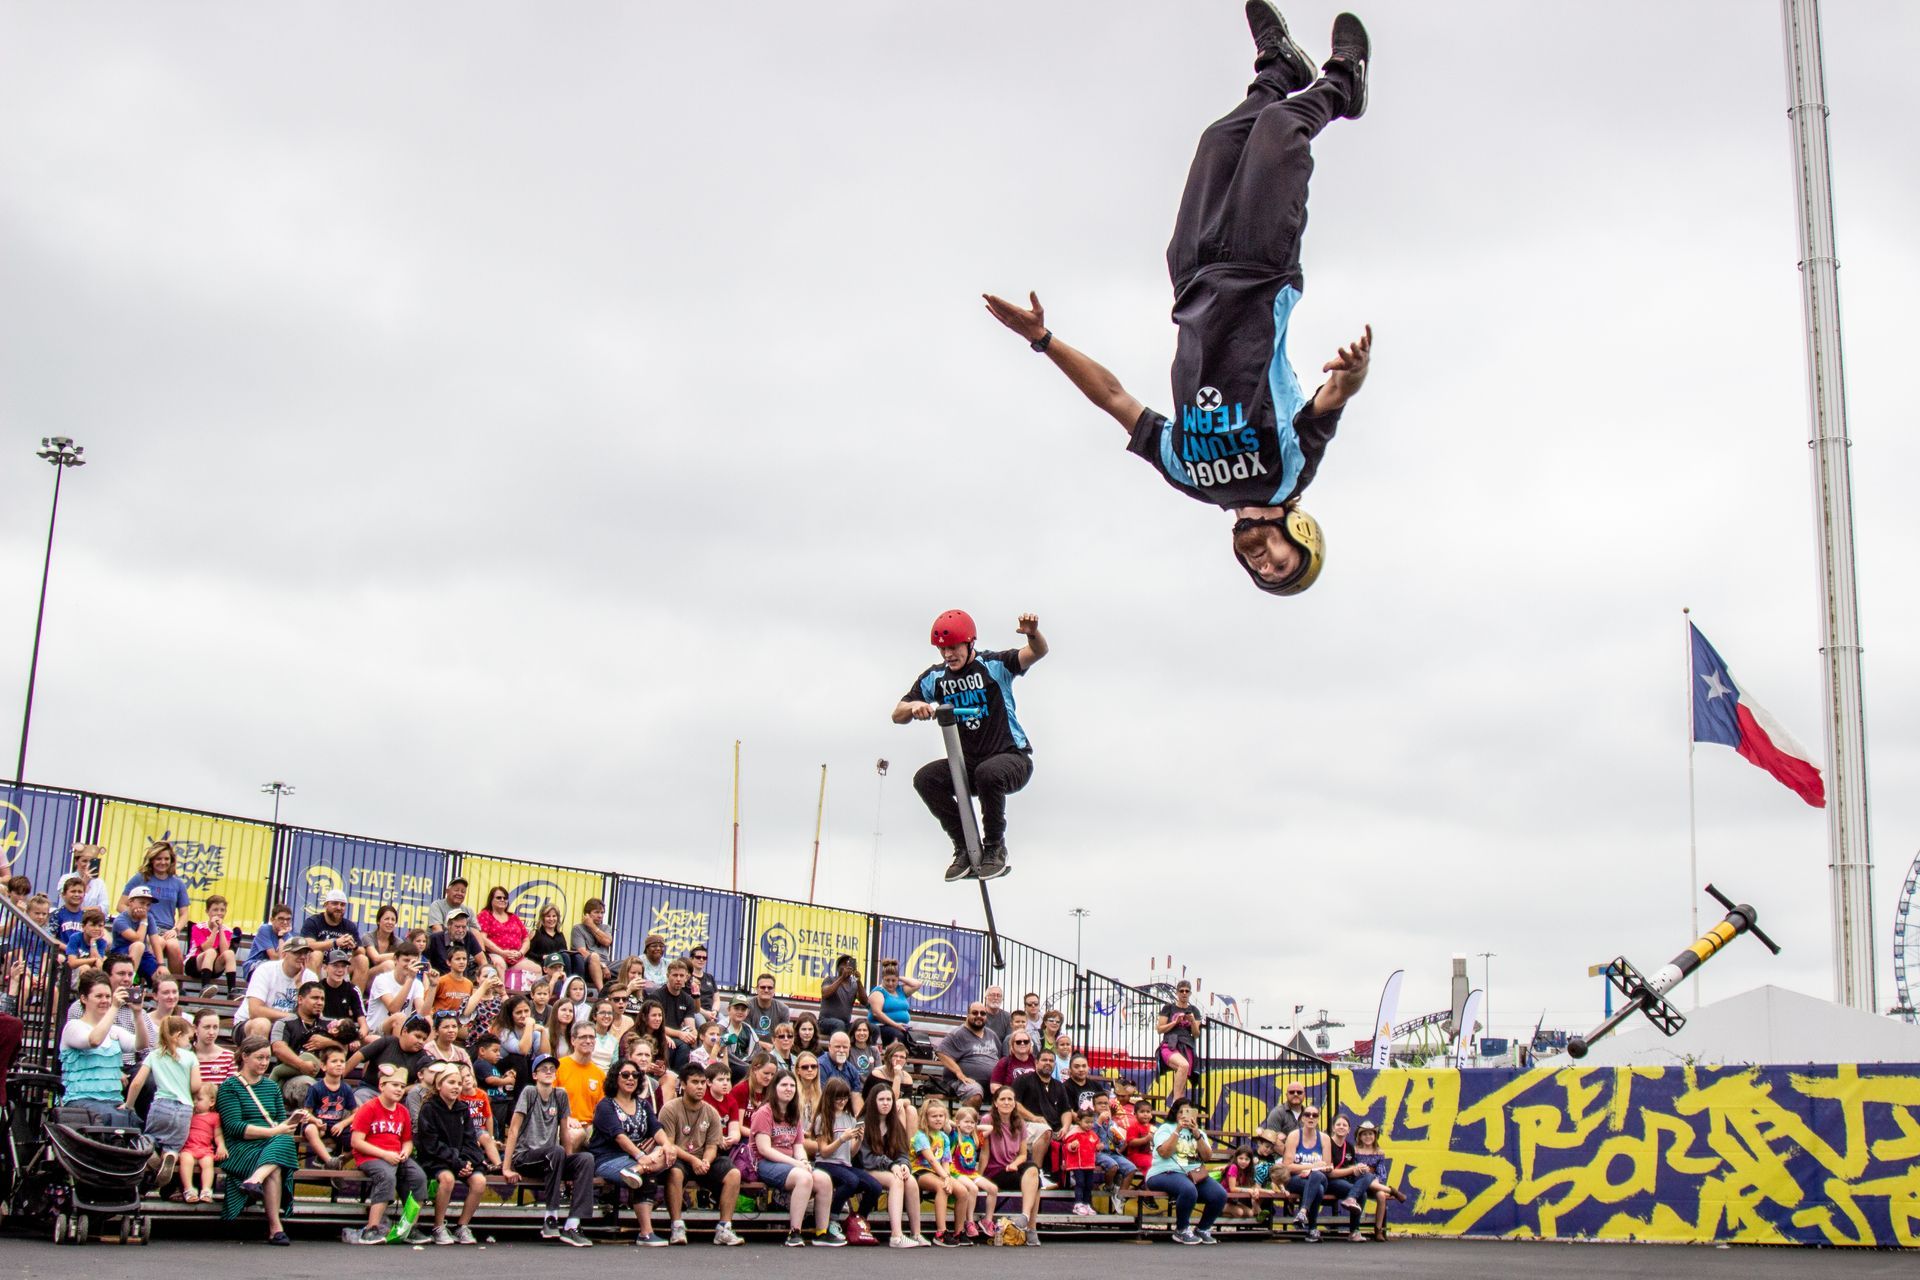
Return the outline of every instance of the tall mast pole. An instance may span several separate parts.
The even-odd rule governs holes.
[[[1835,999],[1852,1007],[1873,1012],[1877,1004],[1864,731],[1847,430],[1823,72],[1817,0],[1782,0],[1802,277],[1816,526],[1818,533],[1828,701],[1826,723],[1829,854]]]

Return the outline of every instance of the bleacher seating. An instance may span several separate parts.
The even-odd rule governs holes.
[[[1043,1190],[1039,1225],[1044,1238],[1115,1235],[1143,1238],[1165,1237],[1173,1227],[1165,1197],[1144,1188],[1096,1194],[1094,1216],[1071,1214],[1072,1190],[1063,1186]],[[346,1226],[362,1223],[365,1212],[360,1190],[365,1179],[357,1170],[300,1169],[290,1180],[295,1205],[289,1219],[292,1224]],[[472,1224],[479,1233],[533,1233],[541,1224],[545,1209],[537,1203],[538,1189],[523,1181],[516,1186],[497,1176],[488,1179],[488,1199],[477,1212]],[[1302,1234],[1290,1218],[1298,1199],[1283,1196],[1276,1207],[1255,1218],[1220,1218],[1214,1228],[1220,1236],[1293,1237]],[[631,1236],[635,1225],[627,1186],[598,1183],[597,1222],[585,1225],[599,1238]],[[784,1204],[770,1204],[764,1186],[746,1182],[741,1194],[754,1198],[759,1208],[734,1215],[734,1228],[744,1236],[784,1234],[788,1223]],[[183,1229],[188,1221],[218,1219],[218,1203],[188,1205],[150,1191],[145,1206],[163,1233]],[[182,1013],[191,1019],[204,1009],[217,1010],[230,1024],[235,1003],[219,991],[183,993]],[[685,1220],[696,1241],[702,1239],[718,1218],[713,1207],[690,1187]],[[917,1100],[934,1091],[944,1072],[932,1056],[909,1058],[909,1067],[922,1086],[914,1092]],[[960,1020],[917,1016],[915,1026],[933,1043]],[[1347,1216],[1329,1197],[1322,1213],[1322,1229],[1345,1228]],[[1373,1237],[1387,1239],[1386,1201],[1380,1201],[1371,1216]],[[1213,1134],[1216,1150],[1223,1153],[1248,1135]],[[1018,1210],[1018,1193],[1002,1193],[1001,1210]],[[665,1229],[665,1204],[655,1205],[655,1229]],[[816,1009],[808,1002],[788,1000],[794,1013]]]

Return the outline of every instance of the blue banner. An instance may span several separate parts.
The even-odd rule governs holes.
[[[902,976],[916,980],[922,985],[910,997],[910,1008],[935,1015],[964,1016],[969,1003],[980,998],[983,992],[985,936],[977,931],[881,917],[879,924],[877,960],[898,959]],[[872,980],[877,984],[879,965],[876,961]]]
[[[745,897],[735,893],[621,878],[618,882],[611,920],[616,958],[641,954],[645,937],[656,933],[666,941],[666,958],[685,956],[694,945],[705,944],[709,954],[707,972],[721,990],[739,990],[742,985],[742,947],[747,905]]]
[[[58,882],[74,869],[71,848],[76,838],[80,798],[73,794],[40,790],[32,787],[0,786],[0,864],[11,865],[8,874],[24,875],[31,881],[33,893],[45,892],[59,908]],[[110,886],[110,894],[119,886]]]
[[[295,829],[290,831],[285,881],[296,924],[321,910],[325,894],[338,888],[348,895],[348,915],[365,935],[373,930],[379,908],[390,903],[399,909],[399,929],[426,928],[428,906],[443,894],[451,858],[443,851]]]

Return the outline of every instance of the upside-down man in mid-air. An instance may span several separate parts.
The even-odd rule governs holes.
[[[1323,366],[1328,378],[1310,398],[1302,391],[1285,350],[1288,322],[1304,283],[1299,259],[1314,138],[1335,118],[1358,118],[1365,110],[1369,40],[1359,19],[1343,12],[1334,20],[1331,57],[1319,77],[1269,0],[1248,0],[1246,8],[1256,45],[1256,76],[1242,105],[1204,131],[1189,174],[1167,258],[1175,293],[1177,349],[1171,375],[1177,419],[1146,409],[1105,367],[1051,335],[1037,294],[1028,309],[987,294],[991,314],[1050,358],[1086,396],[1130,431],[1129,450],[1156,464],[1170,483],[1188,496],[1235,512],[1232,540],[1235,557],[1262,591],[1291,596],[1310,588],[1324,565],[1324,540],[1318,523],[1298,507],[1298,495],[1310,483],[1346,403],[1360,388],[1369,369],[1371,328]]]

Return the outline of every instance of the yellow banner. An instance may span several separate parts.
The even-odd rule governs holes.
[[[142,864],[148,844],[155,839],[170,839],[176,851],[176,873],[188,886],[193,920],[204,919],[204,905],[209,895],[220,894],[227,898],[229,925],[250,931],[258,927],[265,911],[274,833],[269,825],[118,801],[105,801],[102,811],[99,843],[105,847],[101,875],[115,899]]]
[[[562,937],[579,921],[582,905],[589,899],[603,896],[605,883],[603,875],[543,865],[476,856],[462,856],[459,872],[469,883],[465,905],[476,914],[485,909],[493,888],[504,887],[508,892],[510,906],[532,932],[539,927],[539,916],[545,905],[552,902],[560,908]]]
[[[742,985],[749,989],[762,972],[774,976],[777,996],[814,1001],[820,998],[822,981],[832,973],[836,957],[848,953],[864,965],[869,943],[869,917],[859,913],[762,899],[755,903],[753,941]]]

